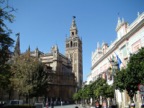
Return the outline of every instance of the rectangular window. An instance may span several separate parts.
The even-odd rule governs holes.
[[[133,45],[132,43],[132,49],[133,53],[137,52],[141,47],[141,41],[140,40],[136,41]]]
[[[128,57],[127,56],[127,48],[125,44],[120,50],[122,58]]]

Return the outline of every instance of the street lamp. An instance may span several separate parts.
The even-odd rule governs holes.
[[[115,60],[111,60],[110,62],[112,66],[112,74],[111,72],[112,75],[111,76],[114,83],[114,75],[116,75],[116,71],[118,70],[118,64]],[[113,105],[116,106],[116,94],[114,89],[114,96]]]

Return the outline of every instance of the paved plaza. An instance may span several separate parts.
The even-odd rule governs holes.
[[[58,106],[54,106],[54,108],[75,108],[77,106],[79,108],[95,108],[93,107],[85,106],[73,104],[74,105],[68,105]],[[47,107],[50,108],[52,107]]]

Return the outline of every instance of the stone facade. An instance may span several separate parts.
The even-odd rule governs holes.
[[[30,51],[30,46],[27,51],[30,52],[30,56],[34,57],[38,57],[41,62],[47,66],[49,70],[48,72],[50,80],[49,83],[49,88],[46,90],[48,91],[47,93],[48,99],[68,101],[72,100],[72,97],[75,92],[76,92],[77,88],[81,88],[82,83],[83,79],[82,59],[82,42],[77,33],[78,33],[78,31],[76,27],[75,19],[73,17],[72,24],[72,25],[70,29],[70,37],[66,39],[66,54],[64,55],[60,53],[57,45],[54,45],[49,53],[44,53],[42,52],[37,48],[36,47],[35,51]],[[15,54],[19,54],[20,50],[20,46],[19,35],[16,43]]]
[[[72,72],[72,68],[70,60],[66,57],[60,53],[59,52],[58,48],[56,45],[51,48],[51,52],[49,53],[40,55],[40,58],[41,62],[48,66],[51,70],[50,72],[49,70],[50,81],[48,91],[48,98],[59,99],[59,100],[63,100],[67,101],[72,100],[72,95],[74,94],[76,87],[75,77],[73,73]]]
[[[78,89],[82,87],[83,77],[83,66],[82,61],[83,63],[82,58],[82,41],[79,37],[78,35],[78,31],[75,20],[75,17],[73,17],[72,23],[70,29],[70,37],[66,38],[66,49],[65,53],[66,57],[67,57],[71,60],[72,66],[72,72],[75,74],[77,83],[77,87]]]

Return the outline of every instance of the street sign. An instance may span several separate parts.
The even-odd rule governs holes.
[[[140,94],[144,94],[144,85],[143,84],[139,84],[138,87],[138,88],[140,92]]]

